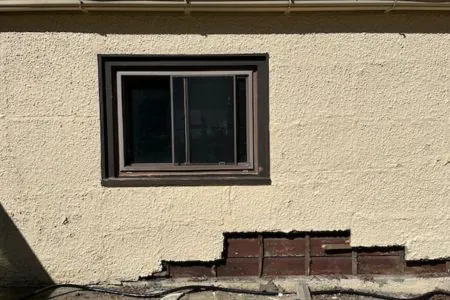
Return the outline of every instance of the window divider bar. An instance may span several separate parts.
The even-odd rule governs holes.
[[[254,106],[253,91],[254,86],[257,83],[253,81],[253,74],[246,78],[246,124],[247,130],[246,134],[247,144],[247,160],[252,166],[255,162],[255,157],[253,144],[254,142],[254,134],[255,130],[254,123],[255,123],[253,115]]]
[[[190,142],[189,138],[190,134],[189,129],[189,114],[188,93],[188,82],[186,77],[184,77],[183,80],[183,87],[184,105],[185,125],[185,162],[186,164],[190,164]]]
[[[170,98],[171,104],[170,102],[171,108],[171,136],[172,164],[176,165],[175,158],[175,125],[174,106],[174,100],[173,89],[174,91],[173,82],[173,76],[170,76]]]
[[[233,78],[233,120],[234,126],[233,124],[234,136],[233,134],[234,142],[234,162],[236,166],[238,162],[237,151],[237,126],[237,108],[236,110],[237,104],[237,98],[236,79],[236,75],[234,75]]]
[[[116,74],[117,96],[117,116],[118,142],[119,164],[119,169],[123,169],[125,165],[125,147],[123,121],[124,123],[123,104],[122,79],[122,76],[118,73]]]

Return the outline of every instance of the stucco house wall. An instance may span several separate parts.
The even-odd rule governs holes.
[[[164,15],[121,13],[71,14],[2,14],[0,18],[0,198],[2,206],[48,273],[55,281],[85,283],[102,281],[133,280],[159,270],[162,260],[214,260],[221,256],[224,232],[267,231],[351,230],[352,246],[406,245],[407,259],[443,258],[450,256],[450,13],[353,13],[305,14]],[[219,54],[268,53],[270,57],[270,159],[272,184],[265,186],[237,186],[106,188],[100,185],[100,134],[97,54]]]

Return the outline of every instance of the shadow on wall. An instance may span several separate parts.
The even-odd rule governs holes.
[[[30,286],[38,286],[49,285],[53,283],[51,278],[42,265],[28,244],[3,207],[0,202],[0,298],[5,299],[2,295],[6,290],[1,287],[6,287],[21,286],[25,285]]]
[[[113,34],[198,34],[202,35],[215,34],[266,34],[337,33],[346,32],[363,33],[397,33],[401,34],[410,33],[450,33],[450,12],[367,12],[301,13],[286,15],[279,13],[271,13],[269,19],[267,13],[241,14],[211,14],[207,15],[194,13],[188,16],[179,13],[175,14],[159,13],[90,13],[64,13],[11,14],[1,14],[0,32],[70,32],[97,33],[102,35]]]

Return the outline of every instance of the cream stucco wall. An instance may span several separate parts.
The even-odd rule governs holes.
[[[213,260],[221,255],[224,231],[351,230],[353,245],[406,245],[408,259],[450,257],[450,14],[342,14],[203,16],[158,16],[134,14],[0,15],[0,202],[45,268],[55,281],[84,282],[130,280],[159,270],[161,260]],[[189,54],[256,53],[270,54],[270,149],[272,186],[105,188],[100,185],[100,140],[97,54]]]

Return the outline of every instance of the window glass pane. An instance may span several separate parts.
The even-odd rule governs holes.
[[[168,163],[172,162],[171,119],[171,109],[170,76],[124,76],[122,80],[123,84],[123,116],[124,134],[125,164],[128,165],[134,163]]]
[[[233,77],[190,77],[187,79],[188,83],[188,101],[189,139],[190,163],[234,163],[234,111],[233,107],[234,101]]]
[[[186,162],[186,157],[185,134],[185,125],[184,102],[184,79],[180,77],[173,77],[173,92],[174,125],[174,140],[175,162],[177,164],[182,164]]]
[[[246,77],[242,76],[236,76],[236,103],[237,133],[237,162],[247,162],[247,94]]]

